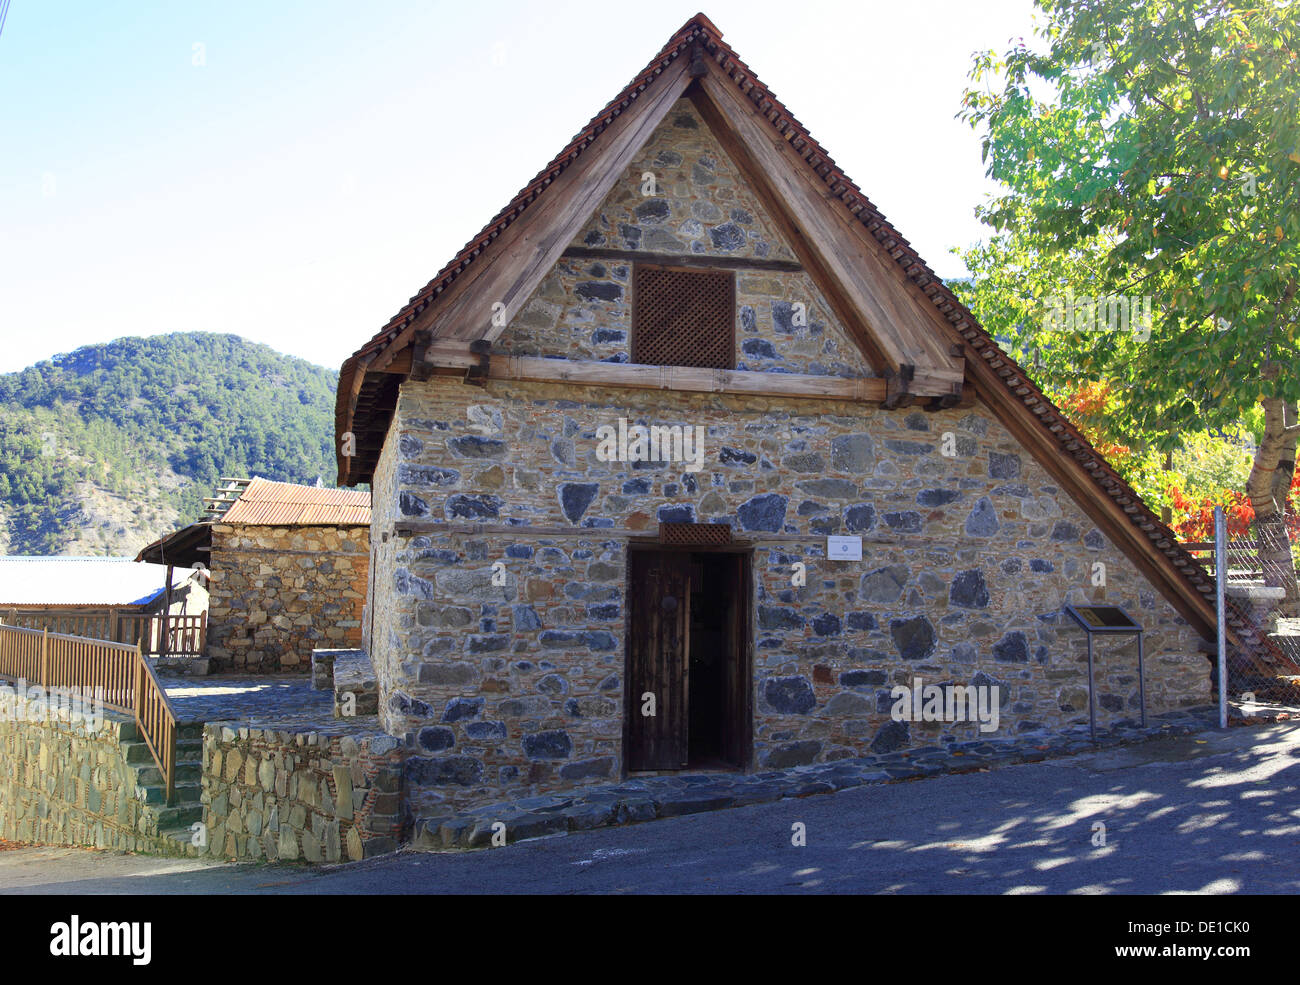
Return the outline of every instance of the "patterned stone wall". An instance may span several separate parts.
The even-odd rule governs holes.
[[[183,854],[183,847],[160,834],[158,806],[146,803],[140,795],[138,771],[154,764],[129,764],[123,744],[139,739],[134,721],[106,711],[97,728],[62,711],[42,720],[15,720],[13,716],[0,717],[0,839],[34,843],[165,854]]]
[[[780,767],[977,735],[975,724],[892,723],[888,689],[914,680],[1001,685],[1001,734],[1033,733],[1087,720],[1084,639],[1061,612],[1063,602],[1123,604],[1147,627],[1147,702],[1152,712],[1207,702],[1208,666],[1189,627],[999,424],[983,410],[893,411],[833,402],[496,383],[482,389],[438,380],[404,384],[375,489],[411,521],[570,528],[571,536],[530,535],[524,530],[390,538],[375,578],[379,600],[372,658],[382,680],[381,721],[412,747],[407,781],[419,812],[617,778],[621,771],[627,529],[654,536],[658,521],[722,522],[754,545],[754,765]],[[694,474],[673,463],[600,461],[596,429],[621,417],[643,425],[703,425],[706,466]],[[1098,660],[1098,716],[1102,723],[1137,715],[1135,652],[1130,646]],[[865,540],[862,562],[826,561],[826,535],[860,534]],[[807,565],[806,586],[791,585],[795,561]]]
[[[369,527],[332,527],[233,525],[216,523],[213,527],[208,641],[206,651],[216,672],[245,671],[266,673],[309,669],[312,648],[357,646],[361,641],[362,611],[366,599],[369,557]]]
[[[400,742],[386,735],[356,736],[229,727],[211,723],[204,729],[202,789],[208,854],[223,859],[325,862],[351,861],[395,850],[402,839]]]

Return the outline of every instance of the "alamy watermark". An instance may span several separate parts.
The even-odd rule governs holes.
[[[612,425],[603,425],[597,428],[596,437],[599,442],[596,452],[598,460],[605,462],[685,462],[685,471],[692,473],[700,471],[704,463],[704,427],[685,425],[636,425],[628,426],[626,418],[619,418],[617,428]]]
[[[0,721],[37,722],[43,723],[57,719],[66,719],[71,723],[84,723],[92,730],[98,729],[104,721],[105,690],[101,685],[93,689],[73,687],[46,687],[39,685],[28,686],[25,679],[19,679],[16,684],[0,681]]]
[[[1046,298],[1042,328],[1047,331],[1102,332],[1130,332],[1138,341],[1145,342],[1150,338],[1153,324],[1152,311],[1152,299],[1150,295],[1135,296],[1113,295],[1101,297],[1076,296],[1072,290],[1067,290],[1064,295],[1051,295]]]
[[[920,677],[914,677],[910,688],[906,685],[895,685],[889,694],[894,701],[890,717],[897,722],[978,722],[980,732],[992,732],[998,729],[1000,717],[1000,687],[996,685],[925,685]]]

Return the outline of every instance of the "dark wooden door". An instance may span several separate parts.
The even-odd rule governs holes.
[[[628,725],[627,762],[629,770],[681,769],[687,765],[689,756],[689,707],[688,676],[691,581],[689,555],[665,552],[637,551],[629,555],[630,634],[628,643],[627,706]],[[654,715],[645,714],[647,693],[654,696]]]
[[[752,725],[750,711],[751,683],[749,641],[749,605],[750,589],[748,573],[748,557],[735,555],[729,558],[727,612],[727,661],[724,685],[723,712],[723,755],[731,764],[742,767],[748,766]]]

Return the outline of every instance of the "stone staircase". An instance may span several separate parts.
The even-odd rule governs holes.
[[[176,772],[173,803],[167,804],[164,778],[143,738],[132,722],[124,726],[120,747],[127,766],[134,774],[136,796],[142,805],[142,833],[157,840],[167,854],[188,855],[193,833],[191,826],[203,820],[203,807],[201,803],[202,739],[204,722],[191,722],[178,725],[176,745]]]

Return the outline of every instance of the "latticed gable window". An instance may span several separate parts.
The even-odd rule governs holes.
[[[727,369],[735,369],[734,311],[734,274],[729,271],[701,271],[637,264],[634,268],[633,299],[632,362],[642,364]]]

